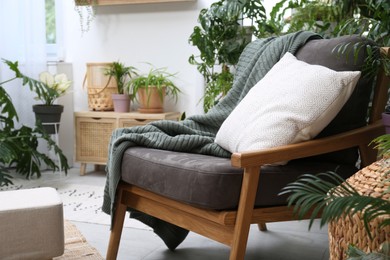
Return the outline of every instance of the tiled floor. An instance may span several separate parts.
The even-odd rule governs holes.
[[[268,231],[264,232],[259,231],[256,225],[252,225],[249,237],[247,251],[245,259],[262,260],[316,260],[329,259],[327,227],[320,229],[318,223],[308,232],[308,221],[295,222],[290,222],[272,223],[268,224]],[[137,229],[125,228],[122,234],[122,238],[119,252],[118,259],[123,260],[161,260],[165,259],[174,260],[200,260],[211,260],[228,259],[229,253],[228,247],[191,232],[184,242],[173,252],[169,251],[162,242],[152,231]],[[89,243],[96,248],[104,257],[106,253],[109,236],[110,235],[109,226],[92,224],[79,222],[73,222],[84,235]],[[90,172],[84,176],[79,176],[79,168],[72,168],[68,175],[59,178],[54,175],[49,178],[58,178],[58,181],[64,181],[72,183],[83,183],[93,185],[100,185],[104,186],[105,180],[105,172]]]

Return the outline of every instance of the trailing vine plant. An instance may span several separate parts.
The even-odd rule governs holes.
[[[75,0],[75,10],[78,14],[80,23],[80,27],[82,34],[89,32],[91,28],[91,24],[95,18],[97,0]]]

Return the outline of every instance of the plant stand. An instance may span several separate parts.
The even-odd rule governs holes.
[[[54,122],[52,123],[42,123],[43,126],[45,130],[48,129],[54,129],[54,132],[50,134],[53,136],[54,134],[55,139],[54,141],[59,148],[59,130],[60,122]],[[62,172],[62,167],[61,160],[59,154],[57,154],[57,158],[60,171],[61,174]]]
[[[363,251],[368,252],[378,251],[382,243],[386,241],[390,241],[390,226],[387,226],[379,228],[380,223],[384,221],[384,217],[378,217],[369,223],[372,239],[371,241],[365,229],[361,213],[357,213],[352,216],[346,216],[335,222],[330,222],[328,227],[329,235],[329,243],[330,259],[333,260],[346,259],[346,253],[349,245],[353,245]],[[390,200],[390,193],[382,193],[389,188],[388,187],[384,180],[389,177],[385,175],[390,169],[390,159],[382,159],[362,169],[346,180],[351,185],[361,194],[365,196],[378,197],[383,195],[382,199]]]

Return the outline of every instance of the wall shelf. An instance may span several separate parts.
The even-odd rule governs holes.
[[[115,5],[134,4],[138,4],[155,3],[159,3],[178,2],[193,2],[197,0],[97,0],[96,6],[97,5],[101,6],[110,5]],[[86,5],[83,3],[81,4],[80,1],[76,0],[75,0],[77,6],[78,5]]]

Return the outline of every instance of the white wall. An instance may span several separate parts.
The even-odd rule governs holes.
[[[181,89],[183,93],[176,104],[172,100],[167,100],[165,110],[186,112],[187,116],[195,114],[203,113],[202,105],[199,101],[203,94],[204,85],[202,76],[197,72],[196,66],[188,64],[188,58],[191,54],[198,53],[198,49],[188,44],[188,38],[197,24],[197,17],[201,9],[210,5],[213,0],[199,0],[191,2],[106,6],[96,6],[96,17],[91,26],[91,30],[83,35],[81,33],[78,14],[74,9],[74,1],[64,1],[64,53],[65,61],[73,63],[74,77],[74,111],[88,110],[88,106],[86,90],[82,89],[82,83],[86,69],[86,62],[105,62],[120,61],[146,72],[150,66],[142,62],[148,62],[158,67],[167,67],[169,72],[178,72],[175,82]]]

